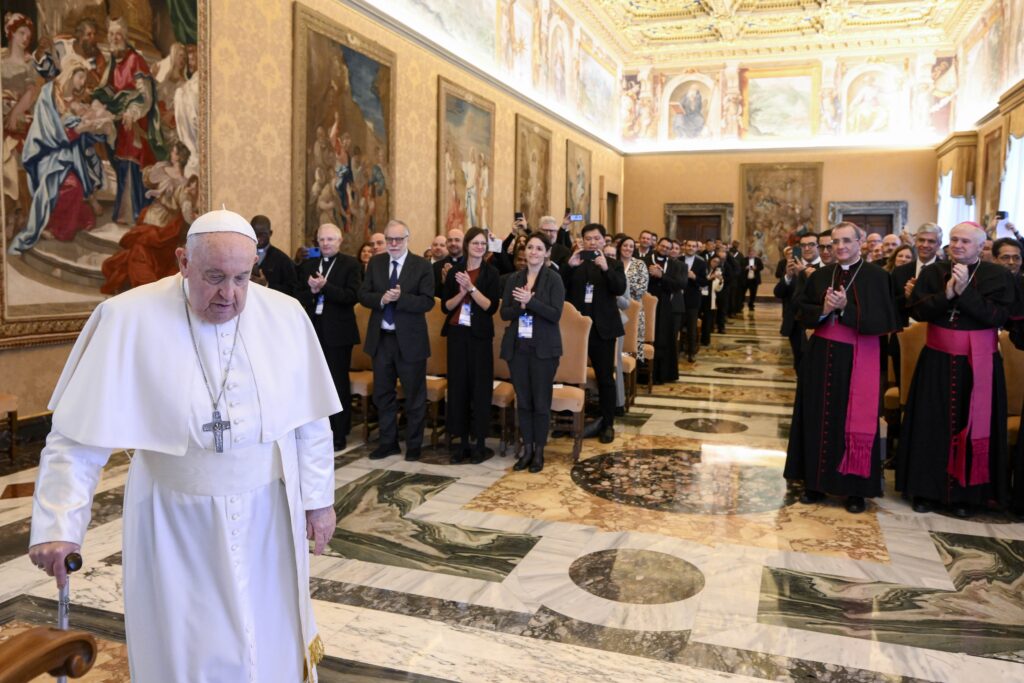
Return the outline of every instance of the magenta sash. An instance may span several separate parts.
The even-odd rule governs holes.
[[[972,370],[973,382],[967,423],[964,430],[952,436],[947,471],[962,486],[968,486],[966,469],[967,443],[970,438],[973,456],[969,483],[973,486],[990,482],[989,464],[993,379],[993,355],[996,351],[998,343],[997,330],[991,329],[965,331],[949,329],[928,324],[926,345],[934,350],[950,355],[967,357]]]
[[[845,450],[838,472],[867,478],[871,475],[871,459],[873,447],[878,428],[881,363],[879,337],[874,335],[860,335],[853,328],[830,321],[814,330],[815,335],[830,341],[851,345],[853,349],[853,359],[845,426]]]

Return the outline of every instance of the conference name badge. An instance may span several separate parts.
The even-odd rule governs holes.
[[[518,336],[521,339],[533,339],[533,315],[524,314],[519,317]]]
[[[584,303],[589,304],[593,303],[594,287],[593,283],[587,283],[585,289],[585,294]]]
[[[471,326],[471,304],[467,303],[462,303],[458,322],[459,326]]]
[[[320,316],[323,312],[324,308],[325,296],[321,293],[317,298],[316,303],[315,314]]]

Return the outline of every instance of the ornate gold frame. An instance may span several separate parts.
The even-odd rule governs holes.
[[[584,224],[595,221],[591,214],[593,191],[593,155],[590,149],[579,144],[570,139],[566,139],[565,187],[565,199],[566,206],[571,208],[572,184],[572,162],[574,148],[586,153],[587,163],[587,181],[586,204],[582,213],[584,217]],[[576,226],[575,234],[583,226]]]
[[[80,311],[56,313],[52,315],[33,315],[21,317],[10,317],[7,310],[6,293],[6,242],[0,249],[0,350],[5,349],[48,345],[75,340],[91,313],[92,305],[84,304]],[[209,134],[210,112],[210,60],[211,40],[209,0],[197,0],[199,31],[200,106],[199,139],[201,173],[199,190],[202,204],[209,207],[211,194],[211,175]],[[0,224],[3,223],[3,209],[0,205]]]
[[[740,184],[739,199],[733,233],[733,239],[740,239],[744,244],[750,236],[747,223],[747,181],[750,173],[766,170],[812,171],[816,189],[815,196],[816,204],[812,227],[815,232],[820,232],[822,228],[823,214],[823,172],[824,162],[792,162],[788,163],[746,163],[740,164],[739,180]]]
[[[292,169],[291,188],[292,220],[291,233],[292,247],[296,248],[307,243],[304,227],[306,223],[306,165],[308,160],[306,110],[308,91],[307,74],[309,66],[308,52],[310,32],[316,32],[335,42],[364,53],[389,67],[391,71],[390,95],[392,99],[387,123],[390,134],[386,175],[388,184],[388,216],[393,215],[396,206],[394,174],[396,149],[395,145],[396,117],[397,55],[393,52],[300,3],[294,3],[294,34],[292,82],[293,99],[292,116]]]

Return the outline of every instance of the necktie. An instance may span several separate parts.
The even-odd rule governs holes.
[[[394,325],[394,312],[395,302],[391,302],[385,305],[383,313],[384,321],[390,325]],[[388,290],[393,289],[398,283],[398,261],[392,261],[392,269],[389,281]]]

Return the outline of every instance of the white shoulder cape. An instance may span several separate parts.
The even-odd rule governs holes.
[[[110,449],[135,448],[181,456],[187,451],[193,382],[202,381],[186,323],[181,274],[130,290],[98,305],[78,338],[50,400],[54,430],[82,444]],[[262,423],[261,442],[277,441],[296,428],[342,410],[322,350],[307,315],[295,299],[265,287],[251,284],[239,325],[240,340],[250,360],[258,393]]]

